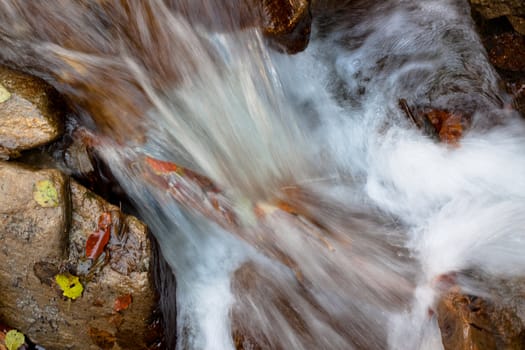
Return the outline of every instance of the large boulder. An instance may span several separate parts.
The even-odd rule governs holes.
[[[0,255],[0,319],[23,333],[36,343],[50,349],[144,349],[160,340],[158,332],[150,327],[153,321],[151,317],[156,306],[156,295],[151,278],[151,248],[145,225],[133,217],[122,214],[118,207],[113,206],[55,170],[34,170],[19,165],[0,162],[0,239],[2,243],[2,251]],[[89,258],[85,243],[101,230],[101,217],[109,217],[110,221],[105,223],[109,235],[107,244],[101,244],[96,254]],[[80,295],[67,294],[66,289],[76,289],[79,283],[83,286],[75,291]],[[70,278],[70,285],[59,284],[59,278]]]
[[[63,130],[61,102],[56,91],[42,80],[32,76],[0,66],[0,158],[5,159],[18,156],[22,151],[43,145],[52,141],[61,135]]]

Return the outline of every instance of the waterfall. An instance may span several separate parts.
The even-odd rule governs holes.
[[[496,278],[525,275],[525,151],[525,125],[519,115],[502,107],[509,98],[498,88],[498,81],[471,22],[466,0],[313,2],[311,42],[303,52],[291,56],[272,49],[258,27],[200,24],[195,11],[188,17],[160,2],[145,3],[129,10],[114,0],[108,8],[86,10],[83,5],[55,6],[51,12],[38,15],[14,2],[4,0],[0,40],[5,46],[1,61],[32,69],[70,97],[99,136],[99,151],[153,233],[177,279],[176,301],[177,329],[165,330],[176,335],[178,349],[233,349],[236,343],[268,349],[443,349],[434,309],[444,278],[473,270]],[[402,98],[411,108],[451,110],[466,117],[458,143],[439,142],[416,127],[398,104]],[[43,19],[60,23],[75,36],[72,40],[37,25]],[[483,288],[466,277],[454,282],[472,294],[484,294]],[[155,170],[162,160],[169,169]]]

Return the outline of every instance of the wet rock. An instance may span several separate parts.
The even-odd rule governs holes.
[[[505,80],[505,83],[507,92],[513,97],[512,107],[518,111],[525,117],[525,77],[524,77],[520,79]]]
[[[91,155],[91,146],[81,130],[77,129],[72,132],[70,138],[69,137],[70,142],[68,145],[64,145],[62,152],[62,156],[65,166],[73,172],[77,176],[94,176],[95,170]]]
[[[506,32],[508,33],[497,34],[486,39],[485,44],[486,45],[491,63],[497,68],[503,70],[514,72],[525,72],[525,37],[516,33]]]
[[[50,349],[146,349],[151,344],[159,340],[150,331],[150,317],[156,305],[156,295],[151,281],[150,246],[145,225],[136,219],[121,213],[118,207],[111,205],[55,170],[34,170],[10,163],[0,163],[0,238],[2,245],[0,256],[0,318],[8,324],[24,333],[36,343]],[[85,244],[87,239],[97,229],[101,213],[111,213],[111,221],[107,227],[110,237],[101,254],[95,261],[86,258]],[[73,300],[64,296],[56,281],[56,275],[78,276],[83,290],[81,296]],[[125,305],[114,306],[118,300],[130,301]]]
[[[525,35],[525,19],[523,18],[525,15],[525,2],[521,0],[470,0],[473,9],[482,15],[485,19],[492,19],[503,16],[506,16],[511,23],[515,30]]]
[[[442,339],[445,350],[480,349],[486,350],[497,349],[517,350],[525,348],[525,326],[521,318],[523,314],[523,303],[525,298],[523,294],[517,296],[513,293],[507,294],[507,299],[509,295],[513,296],[513,301],[502,298],[494,295],[489,299],[466,295],[461,293],[458,288],[453,287],[443,295],[437,306],[438,320],[441,331]]]
[[[214,4],[205,1],[189,0],[180,0],[172,4],[175,11],[181,13],[192,22],[202,24],[214,31],[229,31],[249,27],[258,27],[275,47],[282,51],[293,53],[304,50],[309,40],[311,27],[310,0],[236,0]]]
[[[311,26],[310,1],[306,0],[283,1],[281,0],[265,0],[263,3],[263,14],[264,12],[263,30],[264,34],[276,42],[278,47],[289,53],[296,53],[305,49],[309,41]]]
[[[87,305],[96,305],[99,310],[97,314],[98,318],[97,322],[88,321],[90,328],[99,329],[114,335],[116,348],[129,349],[145,349],[149,340],[149,319],[156,305],[156,294],[153,288],[150,271],[151,265],[150,259],[151,249],[146,226],[134,217],[123,215],[116,206],[111,205],[76,183],[71,181],[72,216],[70,233],[69,258],[73,265],[77,262],[86,262],[85,240],[96,230],[98,219],[102,213],[111,213],[112,217],[111,238],[105,251],[104,266],[96,266],[96,261],[87,274],[87,279],[91,279],[86,285],[83,300]],[[114,304],[117,299],[128,294],[132,296],[132,301],[128,308],[120,312],[114,312]],[[84,275],[81,264],[76,264],[77,274]]]
[[[525,59],[525,36],[515,32],[510,24],[505,17],[501,17],[489,20],[483,18],[478,14],[474,13],[474,19],[477,25],[477,28],[489,57],[490,61],[500,75],[502,86],[511,98],[510,104],[504,107],[515,109],[525,117]]]
[[[477,11],[481,14],[488,19],[496,18],[501,16],[514,15],[525,15],[525,3],[521,0],[470,0],[473,9]]]
[[[519,33],[523,35],[525,35],[525,16],[508,16],[508,19],[511,24],[515,30]]]
[[[489,35],[483,39],[491,62],[498,71],[504,84],[506,90],[512,98],[512,108],[518,111],[525,116],[525,37],[515,32],[505,32],[497,34]]]
[[[63,130],[60,102],[57,92],[50,86],[40,79],[2,67],[0,67],[0,158],[5,159],[18,156],[21,151],[37,147],[50,142],[59,137]]]
[[[42,327],[52,334],[58,325],[57,304],[59,297],[52,288],[43,286],[33,271],[34,265],[41,260],[53,266],[58,266],[63,258],[65,250],[68,206],[66,191],[67,179],[57,171],[51,170],[34,171],[17,165],[1,162],[0,167],[0,239],[2,243],[0,255],[0,317],[11,326],[23,328],[24,332],[35,333]],[[35,198],[35,191],[37,184],[42,181],[49,181],[56,192],[57,200],[54,205],[41,205]]]

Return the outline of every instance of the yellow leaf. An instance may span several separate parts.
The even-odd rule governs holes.
[[[8,100],[11,96],[10,92],[1,84],[0,85],[0,103],[2,103]]]
[[[16,330],[11,330],[9,331],[8,331],[5,337],[5,344],[8,350],[16,350],[20,347],[25,343],[25,338],[24,334]]]
[[[57,191],[54,184],[51,180],[42,180],[37,182],[34,188],[33,197],[38,204],[43,207],[57,207],[59,203]]]
[[[79,277],[68,274],[59,274],[55,276],[55,280],[63,292],[63,295],[73,300],[81,296],[83,291],[83,287],[78,278]]]

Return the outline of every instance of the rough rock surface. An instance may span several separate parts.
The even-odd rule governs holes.
[[[516,31],[525,35],[525,2],[522,0],[470,0],[473,9],[478,12],[484,17],[488,19],[498,18],[496,17],[506,16],[513,26]]]
[[[63,131],[61,105],[57,92],[50,86],[40,79],[9,69],[0,66],[0,158],[16,157],[21,151],[43,145],[56,139]]]
[[[116,206],[111,205],[55,170],[34,170],[10,163],[0,163],[0,238],[2,245],[0,256],[0,320],[26,334],[32,341],[49,349],[144,349],[158,341],[159,334],[149,328],[151,315],[156,305],[156,296],[150,276],[150,258],[151,250],[146,227],[135,218],[123,215]],[[100,257],[93,261],[86,258],[85,241],[97,228],[99,215],[110,212],[112,217],[110,241]],[[79,277],[84,289],[81,297],[74,300],[66,298],[55,281],[56,274],[69,274]],[[56,191],[56,200],[43,201],[38,195],[39,184],[47,180]],[[119,304],[118,299],[128,300]]]
[[[500,74],[506,89],[512,98],[512,107],[525,116],[525,36],[519,34],[514,32],[505,31],[505,32],[495,34],[489,33],[484,36],[483,42],[487,50],[490,61]]]
[[[497,34],[488,38],[485,42],[486,46],[487,46],[489,58],[492,64],[498,69],[513,72],[525,72],[525,37],[519,34],[506,32],[508,33]]]
[[[523,35],[525,35],[525,16],[508,16],[508,19],[511,24],[515,30],[519,33]]]
[[[494,350],[499,349],[516,350],[525,348],[525,325],[522,320],[525,310],[525,286],[522,281],[507,281],[499,284],[499,292],[483,298],[466,295],[460,292],[458,288],[453,287],[443,295],[437,306],[438,321],[445,350]],[[510,283],[515,285],[510,287]]]
[[[474,9],[482,14],[486,18],[490,19],[502,16],[511,15],[525,15],[525,2],[522,0],[470,0],[473,8]]]
[[[305,49],[309,41],[311,26],[310,0],[263,0],[263,9],[264,17],[263,30],[266,36],[274,40],[289,53],[295,53]]]

